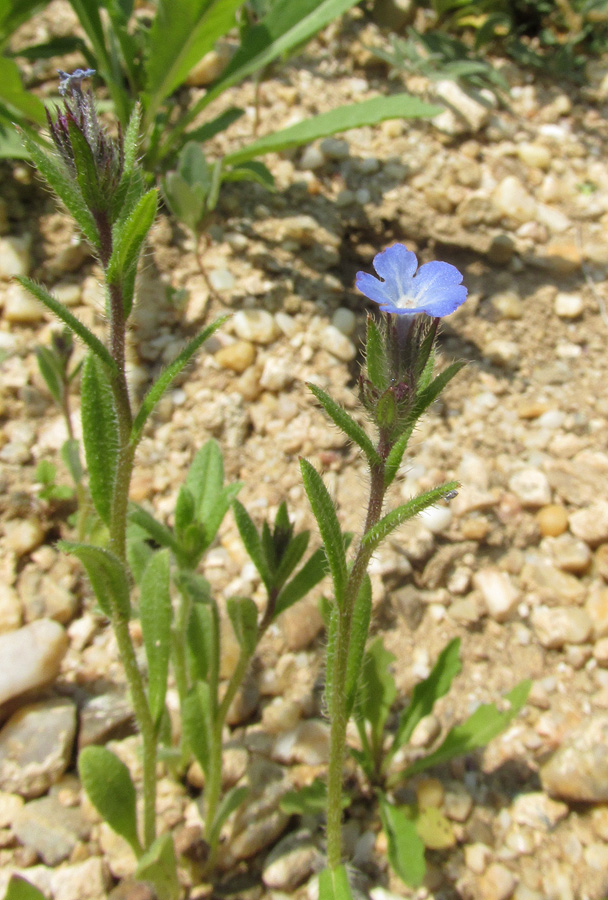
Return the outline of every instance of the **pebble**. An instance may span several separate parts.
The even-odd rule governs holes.
[[[100,856],[93,856],[82,862],[67,866],[62,866],[52,871],[51,876],[51,884],[53,900],[107,900],[109,890],[111,886],[110,875],[105,861]]]
[[[31,242],[31,235],[23,236],[9,236],[0,238],[0,278],[10,279],[16,276],[28,276],[31,266],[31,256],[30,252]]]
[[[320,345],[335,357],[344,362],[348,362],[354,359],[357,353],[356,348],[352,341],[334,325],[330,324],[323,329],[320,336]]]
[[[0,667],[0,705],[24,693],[39,689],[53,681],[58,674],[62,660],[68,648],[68,638],[64,628],[58,623],[48,619],[41,619],[12,632],[0,635],[0,659],[3,663]]]
[[[353,311],[345,307],[339,307],[333,315],[331,324],[339,331],[348,337],[352,335],[355,330],[357,318]]]
[[[296,832],[281,840],[272,850],[268,856],[262,874],[262,879],[267,888],[283,891],[290,893],[311,876],[317,869],[322,860],[321,855],[311,840],[310,835],[306,832]]]
[[[514,821],[520,825],[530,827],[537,831],[550,832],[568,815],[568,807],[565,803],[554,800],[541,791],[535,791],[520,794],[516,797],[511,808],[511,814]]]
[[[591,559],[591,552],[587,544],[569,534],[565,533],[555,537],[549,537],[544,539],[541,544],[541,550],[546,551],[555,565],[561,570],[579,575],[584,573],[589,567]]]
[[[516,176],[510,175],[504,178],[495,189],[492,196],[493,201],[505,216],[519,224],[535,221],[536,215],[536,202]]]
[[[508,900],[512,895],[517,884],[517,880],[514,874],[506,867],[500,863],[491,863],[486,870],[481,879],[481,896],[486,900]]]
[[[48,796],[28,802],[20,811],[12,824],[13,832],[22,844],[34,850],[47,865],[54,866],[69,857],[77,843],[88,838],[90,828],[78,807],[68,807],[61,804],[56,796]]]
[[[231,320],[231,324],[237,336],[242,340],[265,345],[271,343],[278,335],[278,330],[273,316],[265,310],[257,309],[245,309],[237,312]]]
[[[47,791],[65,772],[70,762],[76,730],[76,708],[73,702],[66,698],[53,698],[24,706],[10,717],[0,731],[0,788],[30,798],[38,797]]]
[[[326,158],[337,161],[341,161],[347,159],[350,153],[349,145],[347,141],[340,138],[329,137],[322,140],[320,144],[320,149]]]
[[[597,714],[589,717],[578,727],[569,733],[564,741],[548,762],[541,767],[540,775],[543,788],[550,796],[572,802],[608,802],[608,715]]]
[[[453,518],[453,514],[451,510],[448,506],[431,506],[422,511],[419,515],[420,522],[433,534],[440,534],[447,530],[452,522]]]
[[[608,587],[600,587],[595,585],[591,588],[585,607],[593,623],[593,634],[596,639],[608,636]]]
[[[562,506],[558,504],[550,504],[540,509],[536,518],[541,535],[555,537],[564,533],[568,527],[568,515],[566,509]]]
[[[549,168],[552,160],[553,156],[549,148],[544,145],[536,143],[523,142],[517,146],[517,153],[522,162],[531,167],[545,170]]]
[[[494,295],[491,302],[494,307],[504,319],[517,320],[522,318],[524,310],[524,305],[518,293],[512,290],[508,290]]]
[[[519,345],[509,340],[493,339],[484,347],[483,354],[490,362],[498,366],[511,369],[515,369],[519,366],[521,354]]]
[[[4,582],[0,582],[0,633],[9,632],[19,628],[22,623],[22,609],[20,601],[16,591],[10,586]]]
[[[8,322],[15,324],[27,324],[38,323],[46,318],[46,308],[24,288],[19,283],[10,283],[5,290],[4,317]]]
[[[468,93],[464,91],[456,81],[446,79],[437,82],[434,87],[435,96],[450,107],[432,120],[434,126],[439,130],[452,135],[466,132],[475,133],[482,129],[489,121],[491,109],[487,106],[481,103]]]
[[[608,667],[608,637],[604,637],[596,642],[593,649],[593,657],[600,667]]]
[[[592,547],[608,541],[608,501],[600,500],[588,507],[574,512],[569,517],[570,528],[573,534],[585,541]]]
[[[483,843],[479,842],[466,845],[464,849],[465,864],[469,870],[476,874],[483,874],[491,858],[492,854],[490,847]]]
[[[250,341],[244,340],[238,340],[233,343],[225,346],[219,349],[214,356],[215,361],[222,367],[240,374],[250,367],[255,362],[256,354],[256,350],[254,346]]]
[[[545,506],[551,502],[551,489],[546,475],[542,471],[532,468],[524,468],[514,473],[509,480],[509,488],[520,500],[525,508],[536,508]]]
[[[262,387],[267,390],[274,393],[278,393],[286,389],[294,380],[293,362],[291,362],[285,358],[271,356],[266,360],[259,382]]]
[[[235,284],[235,278],[231,271],[227,269],[211,269],[208,274],[209,280],[213,289],[219,292],[231,290]]]
[[[596,549],[594,556],[594,563],[597,570],[604,580],[608,582],[608,544],[603,544]]]
[[[584,309],[584,305],[582,297],[578,294],[559,292],[556,297],[554,304],[554,309],[557,316],[563,319],[571,320],[579,317],[582,313]]]
[[[192,87],[204,87],[217,79],[221,74],[230,60],[233,52],[230,45],[226,42],[219,41],[215,48],[206,53],[194,66],[189,73],[185,83]]]
[[[453,821],[463,823],[469,818],[473,807],[473,798],[464,785],[458,782],[452,782],[446,791],[443,802],[443,810],[448,819]]]
[[[566,644],[583,644],[588,640],[592,632],[593,624],[589,615],[583,608],[555,607],[551,608],[542,605],[532,610],[531,621],[536,635],[541,645],[547,649],[560,649]]]
[[[499,622],[505,622],[510,618],[517,608],[520,596],[518,591],[513,584],[508,573],[492,568],[483,568],[473,576],[473,584],[481,591],[487,611],[491,618]]]
[[[315,145],[310,145],[305,147],[301,155],[299,163],[300,168],[314,171],[325,165],[327,158],[321,149]]]
[[[325,721],[311,719],[300,722],[295,729],[285,732],[276,739],[273,749],[273,759],[284,764],[299,763],[312,766],[321,765],[327,763],[329,758],[329,726]]]
[[[134,728],[134,719],[132,706],[125,696],[116,690],[101,694],[92,698],[82,706],[80,712],[78,738],[78,749],[80,750],[87,746],[95,744],[104,744],[111,739],[117,739],[122,736],[132,733]]]
[[[5,537],[4,544],[7,549],[12,552],[19,558],[29,553],[41,544],[44,539],[45,534],[41,524],[38,520],[29,518],[21,520],[12,520],[6,523],[5,528]]]

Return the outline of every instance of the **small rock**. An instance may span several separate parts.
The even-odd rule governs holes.
[[[557,316],[561,318],[570,320],[578,318],[582,313],[584,309],[584,305],[582,297],[578,294],[565,293],[561,292],[557,294],[554,305],[554,309]]]
[[[45,307],[24,288],[19,283],[12,283],[7,286],[5,294],[4,317],[8,322],[16,324],[28,324],[40,322],[46,317]]]
[[[333,325],[327,325],[323,330],[320,337],[320,342],[322,347],[341,361],[348,362],[354,359],[356,355],[356,347],[350,339]]]
[[[111,883],[108,869],[103,859],[97,856],[93,856],[80,863],[60,867],[52,871],[51,876],[52,895],[54,900],[106,900]]]
[[[517,146],[517,153],[522,162],[531,167],[545,170],[549,168],[552,160],[553,156],[549,148],[541,144],[524,142]]]
[[[508,900],[512,895],[517,884],[517,880],[514,874],[501,863],[492,863],[488,867],[481,879],[481,896],[486,900]]]
[[[80,717],[78,737],[78,750],[91,745],[102,745],[111,740],[119,740],[134,733],[135,727],[135,721],[132,706],[126,697],[117,691],[112,691],[93,698],[83,706],[80,712]]]
[[[235,283],[234,275],[227,269],[211,269],[208,274],[209,280],[213,288],[218,292],[230,290],[234,287]]]
[[[508,175],[500,182],[494,191],[493,196],[494,202],[504,215],[514,220],[519,224],[534,221],[536,217],[536,201],[527,191],[516,176]]]
[[[474,584],[482,593],[488,613],[492,618],[499,622],[504,622],[509,619],[517,607],[519,600],[519,593],[512,583],[508,574],[497,569],[485,568],[475,574],[473,580]]]
[[[10,827],[21,809],[24,807],[24,799],[19,795],[0,791],[0,828],[4,829]]]
[[[321,856],[307,832],[296,832],[281,840],[272,850],[266,860],[261,879],[268,888],[289,893],[293,891],[316,871],[321,860]]]
[[[465,863],[469,870],[476,874],[483,874],[492,856],[492,851],[486,844],[478,842],[472,844],[466,845],[464,849]]]
[[[214,48],[205,54],[195,65],[189,73],[186,80],[186,84],[192,87],[204,87],[217,79],[226,67],[232,56],[232,51],[230,45],[225,42],[219,41]]]
[[[497,294],[492,297],[492,304],[502,317],[506,319],[515,320],[521,319],[523,315],[524,307],[523,303],[519,295],[514,290],[509,290]]]
[[[544,557],[539,562],[531,561],[525,564],[520,574],[522,583],[526,589],[532,591],[541,601],[551,606],[582,603],[585,597],[585,587],[578,578],[555,567]]]
[[[13,698],[25,693],[48,685],[58,674],[62,660],[68,648],[68,637],[63,627],[52,620],[41,619],[15,631],[0,635],[0,659],[3,663],[0,667],[0,705]]]
[[[558,504],[550,504],[538,511],[537,518],[537,522],[542,536],[558,536],[564,533],[568,527],[568,514],[564,507]]]
[[[281,735],[275,742],[273,750],[273,759],[283,763],[299,763],[312,766],[327,764],[329,757],[329,725],[323,721],[310,719],[302,722],[294,729]]]
[[[4,582],[0,582],[0,633],[9,632],[19,628],[22,623],[22,607],[18,596],[15,590],[10,586]]]
[[[557,537],[550,537],[542,540],[541,549],[547,552],[556,566],[563,571],[582,575],[589,567],[591,560],[591,551],[586,543],[565,533]]]
[[[320,148],[314,145],[309,145],[304,149],[300,158],[299,165],[300,169],[310,170],[314,171],[320,168],[325,164],[327,160],[325,155]]]
[[[449,610],[450,616],[460,623],[467,624],[473,624],[480,620],[483,614],[480,603],[474,594],[456,601],[450,605]]]
[[[277,336],[278,330],[276,324],[272,315],[265,310],[257,309],[244,309],[237,312],[232,319],[231,323],[235,332],[239,338],[243,340],[261,344],[270,344]]]
[[[340,138],[329,137],[322,140],[320,146],[321,151],[327,159],[339,161],[347,159],[350,153],[349,145],[347,141]]]
[[[489,361],[498,366],[513,369],[518,368],[520,361],[520,347],[514,342],[506,340],[496,339],[489,342],[484,349],[483,354]]]
[[[593,625],[589,615],[584,609],[563,607],[550,608],[542,605],[533,610],[531,620],[537,637],[541,645],[548,649],[560,649],[566,644],[583,644],[588,640],[591,634]]]
[[[353,311],[345,307],[339,307],[332,316],[332,325],[336,328],[343,334],[349,337],[353,334],[356,326],[357,317]]]
[[[445,793],[443,803],[443,810],[445,814],[450,820],[463,823],[468,819],[471,813],[473,805],[473,799],[470,794],[464,786],[458,782],[452,782]]]
[[[409,742],[410,747],[422,749],[428,747],[434,742],[441,732],[441,724],[438,718],[432,712],[422,718],[415,727]]]
[[[453,518],[452,510],[447,506],[431,506],[422,511],[418,517],[420,522],[433,534],[440,534],[447,530],[451,523]]]
[[[324,627],[322,617],[319,611],[318,604],[314,597],[307,596],[283,612],[279,618],[277,623],[285,643],[290,651],[295,652],[305,649],[315,640]]]
[[[372,19],[376,24],[382,27],[388,28],[392,31],[398,32],[402,29],[413,24],[416,13],[416,5],[414,0],[375,0],[371,13]]]
[[[16,276],[25,276],[29,274],[31,263],[30,251],[31,243],[31,235],[23,236],[9,236],[0,238],[0,278],[10,279]],[[43,308],[38,304],[39,309]]]
[[[12,828],[20,843],[34,850],[47,865],[54,866],[69,856],[78,842],[88,838],[90,827],[85,821],[79,808],[67,807],[61,804],[55,796],[48,796],[31,801],[24,806],[15,818]]]
[[[592,620],[593,626],[593,634],[596,639],[608,636],[608,587],[592,587],[585,607]]]
[[[294,380],[293,363],[284,358],[270,357],[266,360],[259,382],[264,389],[276,393],[285,390]]]
[[[569,810],[565,803],[553,800],[541,791],[519,794],[514,801],[510,811],[515,822],[542,832],[551,832],[568,814]]]
[[[221,367],[229,369],[240,374],[250,367],[255,361],[256,355],[256,351],[254,346],[251,342],[243,340],[238,340],[233,343],[220,348],[214,355],[214,359]]]
[[[451,112],[456,115],[457,121],[461,124],[460,133],[466,131],[474,133],[483,128],[489,120],[490,112],[488,105],[481,103],[462,89],[456,81],[446,79],[436,83],[434,92],[438,99],[447,104],[450,109],[432,119],[434,125],[440,130],[448,130],[449,135],[455,132],[448,127],[448,119],[446,112]]]
[[[11,716],[0,731],[0,788],[30,798],[37,797],[46,792],[65,772],[70,761],[76,730],[76,707],[70,700],[56,698],[24,706]]]
[[[603,544],[598,547],[594,555],[594,562],[598,572],[604,580],[608,582],[608,544]]]
[[[6,523],[5,528],[5,547],[19,557],[23,556],[29,553],[41,544],[44,539],[45,534],[41,524],[37,519],[25,519],[23,520],[13,520]]]
[[[571,514],[569,520],[572,533],[586,542],[593,547],[608,541],[608,501],[604,500],[599,501],[584,509],[579,510]]]
[[[600,667],[608,667],[608,637],[604,637],[596,642],[593,649],[593,657]]]
[[[43,618],[51,619],[65,625],[69,623],[74,617],[78,608],[78,597],[70,585],[71,579],[67,578],[56,577],[52,574],[42,574],[36,564],[30,563],[24,568],[19,577],[17,586],[26,622],[30,622]]]
[[[608,802],[608,715],[596,715],[587,718],[578,728],[569,734],[564,742],[547,763],[541,767],[540,774],[543,788],[550,796],[574,802]]]
[[[525,508],[534,508],[546,506],[551,500],[551,489],[546,475],[542,471],[532,468],[525,468],[516,472],[509,480],[509,488],[520,500],[522,504]]]

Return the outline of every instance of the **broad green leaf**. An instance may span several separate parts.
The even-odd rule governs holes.
[[[416,829],[426,848],[434,850],[443,850],[454,846],[457,841],[453,825],[437,807],[427,807],[418,811],[415,820]]]
[[[370,723],[374,737],[374,743],[376,747],[381,746],[385,724],[397,693],[395,681],[390,671],[390,665],[396,661],[396,656],[385,648],[381,636],[373,640],[364,656],[361,676],[357,711]]]
[[[129,843],[137,857],[141,857],[142,849],[137,832],[136,807],[136,794],[134,785],[128,768],[114,753],[102,746],[88,746],[81,751],[78,758],[78,769],[81,781],[92,804],[112,829]]]
[[[259,534],[251,518],[243,505],[238,500],[234,500],[232,504],[233,511],[238,530],[246,550],[261,578],[267,590],[271,591],[273,587],[273,577],[266,560]]]
[[[446,645],[439,655],[435,664],[429,676],[414,687],[410,702],[400,716],[396,733],[389,754],[389,759],[402,746],[408,742],[416,726],[423,718],[431,713],[437,700],[447,693],[455,676],[461,671],[460,654],[460,638],[455,638]]]
[[[272,152],[281,152],[290,148],[297,147],[334,134],[365,126],[376,124],[387,119],[398,118],[415,118],[435,116],[442,111],[441,107],[429,105],[418,98],[405,94],[398,94],[389,96],[381,96],[344,106],[303,121],[279,131],[275,131],[240,149],[224,157],[224,165],[235,165]]]
[[[303,597],[324,578],[327,573],[327,559],[325,553],[322,549],[318,549],[310,557],[295,576],[283,588],[276,599],[274,617],[276,617]]]
[[[329,567],[332,577],[337,605],[342,606],[347,579],[347,570],[344,540],[340,527],[333,502],[321,477],[310,463],[304,459],[300,459],[300,466],[305,489],[320,530]]]
[[[80,446],[78,440],[74,439],[69,439],[65,441],[60,450],[61,456],[75,484],[79,484],[82,480],[83,476],[82,466],[80,456]]]
[[[177,875],[177,864],[173,839],[171,833],[164,833],[158,837],[139,859],[135,874],[138,881],[151,882],[154,887],[155,895],[159,900],[178,900],[181,890]]]
[[[209,686],[206,682],[198,681],[185,698],[182,709],[182,727],[184,736],[191,750],[206,776],[209,776],[210,754],[210,746],[212,738],[212,699],[210,695]]]
[[[222,453],[218,443],[213,439],[209,439],[196,453],[191,463],[186,477],[185,484],[191,492],[196,502],[196,516],[199,521],[204,523],[221,495],[224,479],[224,469]]]
[[[0,102],[14,112],[19,113],[38,125],[45,125],[46,117],[43,104],[34,94],[30,93],[24,89],[17,64],[5,56],[0,56]],[[0,6],[0,16],[3,14]]]
[[[204,521],[205,533],[207,542],[206,546],[209,546],[216,536],[220,526],[225,516],[243,485],[243,482],[234,482],[224,487],[212,506],[206,511]]]
[[[434,505],[452,491],[458,488],[459,482],[452,481],[424,493],[399,506],[385,516],[364,535],[362,543],[368,548],[374,551],[382,541],[403,523],[414,517],[425,509]]]
[[[366,357],[367,375],[377,389],[383,391],[389,387],[388,367],[384,342],[380,330],[372,317],[368,315],[367,326]]]
[[[64,388],[62,367],[56,355],[49,348],[41,346],[37,346],[35,350],[38,366],[41,374],[55,402],[59,404],[62,402]]]
[[[526,702],[531,686],[531,680],[524,680],[502,699],[508,704],[508,708],[499,710],[495,704],[483,704],[463,723],[451,729],[438,749],[427,756],[416,761],[405,770],[404,777],[409,777],[433,766],[441,764],[457,756],[461,756],[486,745],[506,728],[519,712]]]
[[[216,841],[223,826],[229,817],[244,801],[251,790],[245,786],[234,786],[226,793],[218,807],[210,836],[210,842],[212,843]]]
[[[180,553],[180,546],[169,528],[154,518],[147,510],[135,503],[129,504],[129,521],[135,524],[146,531],[149,536],[159,545],[171,549],[177,557]]]
[[[426,870],[424,854],[424,844],[417,832],[415,822],[407,816],[403,810],[391,804],[384,795],[380,795],[380,813],[384,831],[387,838],[389,862],[396,874],[409,886],[416,887],[422,883]]]
[[[161,103],[178,87],[182,84],[195,64],[208,52],[212,50],[217,40],[225,35],[235,25],[235,13],[244,0],[159,0],[156,13],[148,39],[148,58],[146,70],[146,93],[144,98],[147,128],[155,116]]]
[[[4,900],[46,900],[46,896],[36,887],[18,875],[12,875],[10,879]]]
[[[321,404],[327,414],[338,427],[355,443],[363,450],[371,466],[382,466],[382,461],[371,440],[362,427],[340,406],[334,401],[318,386],[309,382],[307,386]]]
[[[117,372],[116,363],[103,343],[91,332],[59,301],[55,298],[43,287],[25,276],[16,276],[17,281],[70,328],[73,333],[77,335],[102,362],[110,372]]]
[[[322,870],[319,876],[319,900],[353,900],[353,897],[348,880],[347,872],[345,867],[342,865],[335,869],[331,869],[327,868]]]
[[[139,605],[142,634],[148,665],[148,699],[153,720],[157,725],[164,710],[167,686],[171,633],[172,611],[170,593],[170,566],[169,551],[165,549],[156,552],[151,558],[143,574],[140,586],[140,600]]]
[[[346,700],[346,714],[349,718],[352,712],[360,682],[362,663],[364,657],[365,645],[368,637],[372,606],[372,590],[369,575],[366,574],[354,605],[345,684]]]
[[[134,445],[139,442],[146,420],[173,380],[183,369],[202,345],[230,316],[226,315],[221,317],[205,328],[203,332],[191,341],[178,356],[162,373],[146,395],[135,418],[132,429],[131,441]]]
[[[130,618],[130,593],[128,576],[124,566],[118,557],[109,550],[96,546],[79,543],[60,541],[58,546],[66,552],[77,557],[81,561],[85,568],[95,595],[104,614],[110,618],[117,614],[126,619]]]
[[[252,656],[256,649],[258,637],[258,612],[256,604],[251,598],[243,597],[230,597],[227,601],[227,609],[234,632],[242,652],[248,657]]]
[[[89,487],[92,500],[100,517],[105,524],[109,526],[119,447],[118,422],[112,388],[106,369],[97,357],[89,353],[83,366],[81,382],[81,413],[83,440],[89,479]]]

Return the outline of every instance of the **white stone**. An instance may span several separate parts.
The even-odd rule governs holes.
[[[525,142],[517,146],[517,153],[520,159],[527,165],[533,168],[539,168],[544,170],[549,168],[553,157],[551,151],[545,146],[540,144]]]
[[[350,152],[348,142],[345,140],[340,138],[328,137],[321,141],[320,148],[326,158],[336,160],[343,160],[348,158]]]
[[[499,366],[513,369],[518,367],[520,359],[520,346],[513,341],[498,339],[490,341],[484,349],[484,356],[491,362]]]
[[[309,145],[304,149],[300,158],[299,168],[303,169],[314,170],[321,168],[326,163],[326,157],[320,148],[314,145]]]
[[[584,307],[583,299],[579,294],[561,292],[555,297],[554,309],[557,316],[564,319],[574,319],[578,317],[582,314]]]
[[[283,390],[291,384],[294,378],[293,371],[293,367],[289,364],[288,360],[282,358],[270,357],[266,362],[259,382],[262,387],[269,391],[277,393]]]
[[[524,468],[514,473],[509,480],[509,488],[520,500],[523,506],[529,508],[539,508],[548,505],[551,501],[551,489],[546,475],[542,471],[532,468]]]
[[[45,307],[18,283],[10,283],[6,289],[4,311],[4,318],[9,322],[20,324],[26,324],[38,322],[45,318]]]
[[[488,613],[492,618],[499,622],[506,622],[516,609],[519,601],[519,593],[512,583],[508,573],[492,568],[484,568],[475,574],[473,580],[474,584],[482,593]]]
[[[254,343],[265,344],[271,343],[277,336],[278,329],[275,321],[273,317],[268,311],[260,309],[244,309],[237,312],[231,320],[232,327],[239,338],[250,341]]]
[[[451,524],[453,517],[451,509],[447,506],[431,506],[421,512],[419,518],[423,525],[433,534],[439,534],[445,531]]]
[[[29,274],[31,263],[30,257],[31,235],[23,236],[9,236],[0,238],[0,276],[7,279],[17,276],[24,276]]]
[[[39,546],[44,538],[44,531],[40,523],[37,519],[26,519],[20,520],[16,519],[8,522],[5,527],[5,547],[19,557],[26,555]]]
[[[569,518],[570,529],[575,536],[580,538],[592,546],[608,541],[608,501],[600,500],[590,506],[572,513]]]
[[[352,341],[344,334],[333,325],[327,325],[323,330],[321,334],[321,346],[330,353],[342,361],[348,362],[354,359],[356,355],[356,348]]]
[[[515,220],[520,224],[536,220],[536,203],[534,199],[527,191],[517,177],[509,175],[500,182],[493,193],[493,201],[503,214]]]
[[[82,862],[66,866],[62,866],[52,871],[51,876],[52,893],[54,900],[106,900],[111,884],[108,869],[102,858],[97,856],[93,856]]]
[[[356,324],[356,317],[353,311],[345,307],[339,307],[335,312],[332,318],[332,325],[336,328],[343,334],[349,337],[353,334]]]
[[[234,287],[235,281],[234,275],[227,269],[213,269],[209,271],[209,280],[213,288],[217,291],[222,291],[229,290]]]
[[[485,126],[489,119],[491,110],[485,105],[473,98],[460,87],[456,81],[446,79],[438,82],[435,86],[435,94],[438,99],[446,103],[457,116],[461,120],[465,123],[469,131],[476,132]],[[432,121],[438,128],[437,119],[441,120],[441,114]]]
[[[48,619],[40,619],[17,630],[0,635],[0,659],[2,663],[0,670],[0,704],[29,691],[45,686],[55,678],[59,671],[62,659],[68,647],[68,638],[64,628],[56,622]]]
[[[566,644],[583,644],[590,638],[593,628],[592,620],[586,610],[576,607],[549,607],[542,605],[532,611],[531,620],[538,640],[542,646],[548,649],[560,649]]]

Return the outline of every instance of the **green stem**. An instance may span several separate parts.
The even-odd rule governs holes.
[[[346,679],[351,637],[353,611],[372,553],[361,543],[349,575],[342,606],[339,611],[335,650],[332,663],[332,698],[327,796],[327,851],[328,867],[333,870],[338,868],[342,861],[342,807],[343,769],[346,746],[346,734],[348,719],[346,704]],[[385,491],[384,482],[384,464],[371,469],[370,496],[364,534],[378,521],[381,515]]]

